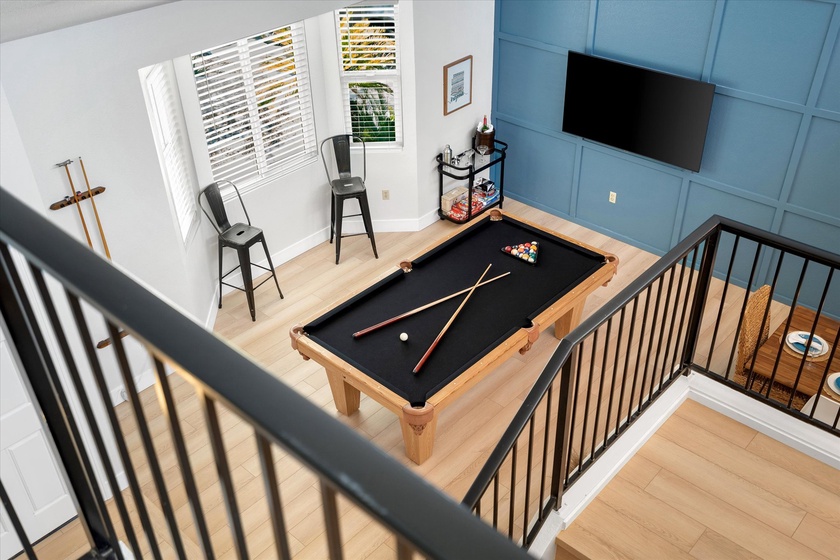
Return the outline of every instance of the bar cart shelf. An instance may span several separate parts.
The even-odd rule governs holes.
[[[453,162],[447,163],[443,162],[443,154],[439,153],[436,157],[439,180],[439,202],[443,195],[444,176],[457,180],[467,180],[466,216],[462,219],[452,217],[440,207],[438,211],[440,218],[459,224],[466,223],[487,210],[497,206],[502,208],[504,199],[504,164],[508,144],[495,139],[493,149],[482,157],[489,158],[489,162],[477,168],[471,160],[466,166],[457,165]],[[476,189],[476,174],[491,168],[499,164],[498,182],[495,186],[498,192],[498,198],[474,212],[472,203]],[[458,160],[466,156],[472,150],[468,150],[456,156],[453,160]],[[475,158],[481,157],[476,153]]]

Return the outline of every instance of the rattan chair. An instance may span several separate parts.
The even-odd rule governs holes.
[[[749,296],[744,315],[738,341],[738,354],[735,364],[734,375],[744,375],[755,352],[769,338],[770,326],[770,299],[771,289],[769,285],[763,285]]]

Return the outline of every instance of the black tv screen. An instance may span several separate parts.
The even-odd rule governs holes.
[[[715,85],[597,57],[570,51],[568,55],[564,110],[562,130],[567,133],[693,171],[699,171],[711,109]]]

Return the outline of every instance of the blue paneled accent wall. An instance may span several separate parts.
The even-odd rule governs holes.
[[[840,245],[840,5],[836,0],[496,0],[493,117],[499,139],[509,143],[505,182],[505,194],[661,255],[715,212],[837,253]],[[701,171],[694,173],[561,133],[567,53],[570,49],[717,84]],[[617,192],[617,203],[609,203],[609,191]]]

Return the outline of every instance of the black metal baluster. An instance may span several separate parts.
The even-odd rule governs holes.
[[[687,374],[689,365],[693,364],[693,356],[689,356],[687,349],[687,338],[686,345],[683,345],[683,328],[687,319],[690,320],[691,309],[689,305],[689,300],[693,301],[692,295],[692,288],[696,293],[696,286],[693,285],[694,275],[694,269],[693,265],[689,269],[689,276],[683,303],[683,309],[678,330],[678,335],[677,342],[675,346],[677,353],[681,361],[681,367]],[[693,250],[692,259],[692,263],[696,262],[699,245],[696,245]],[[687,254],[683,259],[683,267],[687,267]]]
[[[321,478],[321,490],[323,510],[329,555],[330,560],[342,560],[343,556],[342,546],[340,534],[340,523],[337,508],[336,491]]]
[[[548,386],[546,401],[546,407],[543,448],[542,459],[542,466],[540,488],[539,506],[540,510],[540,519],[543,520],[543,513],[545,506],[545,490],[548,461],[548,450],[550,433],[550,424],[551,404],[553,387],[553,383]]]
[[[77,328],[80,335],[100,398],[105,404],[104,408],[108,417],[119,456],[138,515],[153,557],[157,560],[161,560],[161,554],[136,475],[119,421],[112,406],[110,406],[110,396],[102,368],[94,348],[94,344],[78,299],[68,293],[68,297]],[[120,492],[114,492],[114,498],[120,511],[124,527],[132,545],[136,557],[141,558],[142,554],[136,537],[132,538],[134,531],[132,523]]]
[[[705,369],[708,371],[712,360],[715,344],[717,337],[720,324],[720,320],[722,316],[727,294],[739,242],[741,236],[735,236],[735,238],[725,278],[717,318],[715,322],[708,355]]]
[[[101,438],[99,428],[90,405],[88,398],[61,322],[41,271],[30,263],[29,267],[48,317],[56,341],[76,392],[97,451],[104,467],[110,470],[107,452]],[[92,483],[91,489],[98,506],[105,527],[112,543],[117,543],[119,539],[112,522],[98,484]],[[92,481],[95,481],[93,466],[84,447],[80,445],[78,451],[81,460]],[[68,404],[62,396],[66,408],[71,429],[77,441],[82,442],[81,436]],[[108,478],[113,494],[119,493],[119,486],[115,484],[117,480]],[[114,546],[113,550],[115,555],[122,560],[122,552],[119,546]],[[61,383],[59,379],[54,379],[55,387],[60,387]],[[65,389],[61,388],[59,392],[63,395]]]
[[[508,536],[513,541],[513,530],[515,506],[516,467],[517,459],[517,455],[518,439],[512,447],[511,456],[512,459],[511,466],[509,511]]]
[[[648,398],[648,403],[652,400],[657,377],[656,367],[659,354],[659,349],[654,350],[654,341],[656,329],[657,318],[659,318],[659,311],[661,302],[661,298],[664,281],[662,275],[658,279],[658,284],[657,293],[652,322],[650,332],[650,336],[648,346],[648,354],[646,358],[645,369],[645,379],[647,379],[647,373],[651,355],[653,354],[653,361],[651,369],[650,388]],[[659,332],[662,332],[661,327]]]
[[[670,380],[673,373],[667,362],[668,351],[667,344],[663,348],[663,340],[665,331],[668,324],[668,319],[673,287],[674,274],[675,270],[671,266],[670,274],[666,296],[662,314],[662,326],[660,332],[656,354],[655,364],[659,362],[659,357],[664,348],[665,353],[662,361],[659,367],[660,371],[658,392],[662,391],[664,380],[666,377]],[[674,325],[670,324],[668,340],[670,340]]]
[[[633,339],[635,328],[635,324],[638,305],[638,294],[633,299],[633,310],[631,314],[630,326],[624,359],[624,369],[622,375],[622,385],[616,417],[616,425],[615,432],[617,437],[620,433],[621,427],[627,424],[622,424],[622,416],[623,404],[631,358],[633,346]],[[635,384],[631,389],[628,401],[632,402],[632,396],[635,390]],[[630,415],[630,411],[628,410],[627,419],[629,423]]]
[[[533,457],[532,456],[534,436],[534,415],[529,420],[529,433],[527,454],[526,469],[525,494],[525,499],[523,525],[523,546],[527,546],[529,542],[528,536],[529,516],[530,488],[531,488],[532,472],[531,474]]]
[[[109,333],[123,379],[126,392],[133,410],[137,428],[141,438],[154,484],[156,488],[161,508],[168,525],[172,540],[172,544],[178,556],[185,559],[186,555],[181,537],[162,474],[141,401],[140,401],[119,329],[108,320],[107,324]]]
[[[565,428],[569,431],[564,434],[564,438],[566,459],[563,484],[567,484],[569,474],[571,471],[571,461],[574,447],[575,425],[575,419],[577,416],[577,407],[579,399],[580,378],[582,369],[582,361],[584,340],[579,343],[579,348],[575,347],[574,354],[569,356],[569,377],[566,376],[566,370],[564,367],[562,379],[563,384],[571,385],[571,363],[577,362],[575,381],[573,386],[564,388],[569,391],[566,393],[571,400],[571,417],[567,418],[565,414],[569,411],[562,408],[558,415],[558,428],[557,437],[559,437],[564,425],[560,422],[565,422]],[[560,405],[562,407],[568,404],[567,399],[561,396]],[[577,462],[580,463],[580,454]],[[561,384],[561,392],[563,388]]]
[[[707,237],[704,243],[703,255],[701,259],[691,312],[687,326],[686,343],[682,363],[686,364],[693,363],[697,343],[699,337],[703,311],[706,303],[714,266],[721,230],[719,224]]]
[[[179,420],[175,403],[163,363],[157,357],[152,356],[159,388],[164,401],[163,411],[169,421],[172,439],[184,483],[194,522],[205,558],[212,560],[214,555],[208,529],[204,517],[203,510],[191,466]]]
[[[762,247],[762,243],[757,243],[752,266],[745,290],[744,298],[742,303],[738,321],[734,336],[729,358],[726,369],[723,375],[728,378],[730,372],[733,364],[743,323],[743,321],[754,280]],[[744,372],[748,379],[752,373]],[[746,389],[746,380],[744,389]]]
[[[639,331],[639,341],[635,365],[631,399],[629,403],[628,416],[628,424],[633,417],[632,410],[635,399],[635,394],[638,378],[639,369],[642,358],[642,352],[644,344],[644,337],[646,330],[651,294],[652,284],[649,284],[645,291],[645,305],[642,320]],[[644,369],[643,376],[640,383],[638,383],[639,387],[638,406],[637,413],[640,413],[642,408],[642,395],[644,392]]]
[[[767,383],[765,396],[768,400],[774,382],[783,350],[785,341],[789,332],[793,317],[800,293],[801,288],[807,269],[809,261],[805,258],[803,265],[794,295],[790,305],[790,310],[781,338],[781,342],[776,357],[770,379]],[[767,314],[763,314],[761,327],[758,332],[763,332],[765,323],[769,321]],[[754,351],[751,363],[751,371],[754,367],[758,352]],[[772,300],[772,295],[775,291],[775,286],[776,282],[774,278],[774,284],[771,290],[770,300]],[[806,358],[803,353],[803,360]],[[792,390],[795,392],[795,386]],[[780,255],[780,262],[782,260]]]
[[[590,462],[594,462],[597,440],[597,436],[599,432],[598,428],[601,414],[600,413],[603,402],[603,395],[604,385],[607,367],[609,348],[609,343],[612,321],[612,316],[607,322],[606,332],[603,344],[604,349],[601,370],[595,416],[593,426],[593,430],[591,446]]]
[[[578,475],[582,474],[583,470],[585,444],[591,399],[592,395],[592,384],[593,380],[596,351],[598,340],[598,330],[596,329],[592,334],[591,352],[589,368],[589,374],[584,408],[583,423],[581,431],[579,459],[579,468]]]
[[[271,522],[275,540],[275,545],[278,556],[281,560],[286,560],[291,558],[282,506],[279,491],[279,487],[272,457],[271,443],[258,432],[256,432],[257,446],[262,469],[264,482],[268,499],[268,504]]]
[[[247,547],[235,493],[223,441],[214,400],[202,389],[199,396],[203,403],[203,409],[210,437],[211,446],[214,454],[217,473],[222,491],[229,523],[233,535],[239,560],[244,560],[248,559]]]
[[[493,506],[493,525],[494,529],[498,529],[498,518],[500,501],[499,500],[499,474],[497,471],[493,478],[494,497]]]
[[[768,305],[772,302],[785,254],[785,251],[780,253],[771,287],[770,293],[768,297]],[[757,349],[753,349],[749,370],[750,374],[748,379],[747,390],[752,390],[752,385],[755,377],[754,370],[755,363],[757,356]],[[778,363],[781,354],[778,354],[771,373],[771,378],[767,383],[768,391],[772,385]],[[786,337],[795,306],[795,302],[791,305],[789,315],[786,324],[783,339]],[[762,333],[769,316],[765,312],[762,316],[762,321],[758,332]],[[779,351],[782,352],[782,344]]]
[[[95,482],[86,471],[78,452],[82,442],[74,440],[73,431],[59,388],[54,385],[57,374],[27,294],[13,261],[7,245],[0,243],[0,262],[3,272],[0,276],[0,311],[8,328],[8,338],[11,342],[10,349],[25,374],[21,379],[37,402],[33,404],[46,425],[59,460],[73,491],[76,509],[80,514],[80,523],[91,546],[97,553],[110,554],[113,546],[109,540],[106,526],[91,488]]]
[[[822,295],[815,313],[815,317],[806,345],[806,351],[803,355],[796,376],[787,407],[791,407],[800,381],[803,369],[807,361],[808,353],[811,346],[827,295],[833,273],[833,269],[829,269],[828,277]],[[826,363],[826,369],[819,387],[823,386],[831,361]],[[817,394],[818,396],[820,391],[818,387]]]
[[[663,360],[664,367],[667,368],[669,380],[679,375],[679,369],[674,362],[676,359],[676,346],[672,344],[676,330],[677,313],[680,307],[679,303],[682,292],[683,274],[684,269],[681,268],[676,290],[673,297],[673,306],[671,314],[669,334],[665,347],[665,354]],[[672,269],[672,281],[674,273],[676,275],[676,263]],[[671,354],[672,348],[674,351],[674,355]]]
[[[607,410],[607,416],[605,421],[604,438],[605,447],[608,447],[609,441],[609,431],[613,405],[616,388],[616,381],[618,377],[619,363],[621,344],[625,317],[626,305],[621,308],[619,320],[619,327],[616,340],[615,357],[613,368],[612,382],[610,389],[610,395]],[[623,379],[622,381],[622,389],[623,391]],[[620,412],[620,403],[618,409]]]

